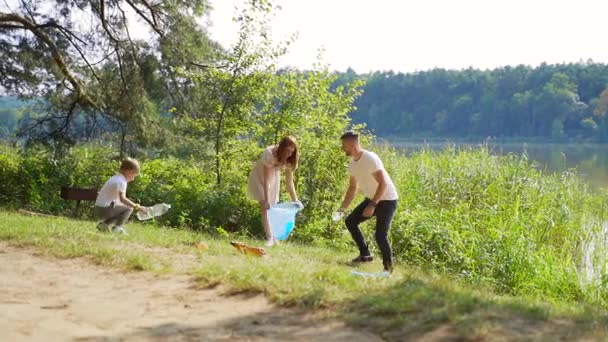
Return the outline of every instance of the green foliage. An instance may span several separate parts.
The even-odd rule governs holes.
[[[106,132],[119,132],[122,138],[121,151],[126,152],[125,143],[128,138],[137,139],[137,145],[148,147],[154,143],[163,142],[164,121],[159,116],[180,100],[180,93],[184,90],[174,72],[174,68],[203,64],[211,65],[221,52],[219,45],[209,39],[202,20],[210,9],[206,0],[167,0],[163,2],[90,0],[69,1],[61,0],[24,0],[0,9],[0,69],[2,73],[0,84],[4,94],[40,100],[36,115],[30,117],[20,136],[31,140],[72,145],[78,141],[100,136]],[[134,40],[128,29],[136,24],[149,34],[146,40]],[[81,25],[73,18],[85,16],[87,25]],[[6,134],[0,122],[0,134]]]
[[[24,151],[19,151],[5,147],[0,147],[0,176],[7,181],[3,183],[0,198],[0,205],[17,205],[49,213],[67,213],[75,203],[67,203],[59,197],[61,186],[93,187],[98,188],[118,169],[118,163],[114,160],[111,152],[105,148],[91,146],[87,147],[70,149],[60,159],[56,159],[50,151],[43,149],[31,149]]]
[[[515,340],[606,339],[606,311],[599,307],[559,300],[546,302],[530,297],[499,294],[488,287],[464,284],[451,277],[434,274],[401,264],[389,278],[365,279],[348,274],[350,270],[339,263],[352,255],[336,249],[301,245],[289,242],[267,250],[271,257],[263,258],[243,256],[229,244],[229,237],[218,237],[189,231],[139,224],[129,225],[129,236],[100,233],[93,229],[90,222],[57,218],[28,217],[14,213],[0,211],[0,239],[13,246],[34,248],[36,252],[63,258],[87,257],[93,263],[130,271],[145,271],[172,276],[188,274],[197,285],[204,287],[221,284],[225,294],[262,293],[275,304],[314,309],[323,308],[323,315],[342,318],[363,329],[371,329],[389,340],[408,341],[449,329],[449,336],[459,340],[486,339],[490,336]],[[375,263],[360,266],[359,270],[373,272],[379,266]],[[201,241],[206,242],[210,249],[201,251],[192,246]],[[244,243],[256,245],[257,241],[243,239]]]
[[[145,204],[152,204],[164,202],[172,205],[171,211],[161,218],[161,222],[175,226],[188,227],[209,232],[214,231],[216,227],[222,227],[231,232],[258,234],[262,231],[257,204],[247,201],[246,195],[246,184],[231,177],[239,176],[241,180],[247,178],[243,172],[238,172],[227,178],[230,183],[224,187],[220,188],[215,187],[215,180],[212,174],[208,172],[211,163],[199,162],[192,160],[187,161],[170,158],[153,160],[143,164],[141,176],[129,187],[130,196]]]
[[[22,172],[21,167],[22,163],[22,159],[19,155],[16,150],[7,148],[0,145],[0,174],[2,181],[0,184],[0,202],[4,205],[16,205],[19,200],[18,194],[22,193],[23,182],[22,184]]]
[[[338,79],[321,66],[309,72],[275,71],[274,61],[285,49],[268,41],[267,16],[271,3],[255,2],[236,19],[241,26],[240,40],[223,58],[226,63],[222,68],[182,68],[178,71],[163,69],[174,95],[185,96],[173,102],[180,120],[171,123],[180,129],[171,134],[172,147],[142,150],[142,169],[142,176],[129,186],[128,196],[147,206],[164,201],[174,208],[158,221],[174,226],[222,234],[261,235],[258,205],[246,199],[247,176],[263,147],[275,143],[286,134],[297,137],[302,158],[296,174],[297,191],[305,205],[292,239],[335,247],[352,247],[343,225],[330,223],[330,215],[339,205],[347,184],[346,160],[339,148],[339,136],[346,128],[365,129],[362,125],[351,125],[348,113],[354,110],[361,83],[348,74],[348,83]],[[581,243],[591,235],[587,220],[603,220],[608,207],[605,198],[590,192],[572,172],[556,176],[544,175],[522,158],[493,156],[485,149],[460,151],[452,148],[439,152],[424,151],[407,158],[388,148],[380,148],[379,152],[401,195],[400,207],[390,232],[397,260],[449,274],[474,283],[490,284],[499,291],[606,303],[604,287],[584,287],[577,272],[582,252]],[[459,72],[437,70],[410,75],[376,73],[368,77],[367,95],[359,100],[355,120],[368,122],[379,133],[439,132],[443,134],[541,135],[559,138],[574,132],[573,127],[588,117],[586,104],[603,89],[604,66],[592,64],[589,69],[598,71],[597,87],[588,88],[570,71],[578,66],[502,69],[485,72],[470,70]],[[5,148],[0,155],[1,205],[22,206],[49,213],[66,213],[72,204],[58,198],[60,186],[100,187],[118,168],[117,156],[107,147],[87,145],[54,151],[31,147],[21,152]],[[124,96],[114,102],[115,115],[153,121],[161,103],[137,96]],[[155,75],[144,77],[132,69],[129,82],[139,92],[158,92],[160,88]],[[607,131],[605,91],[592,105],[599,133]],[[111,82],[99,96],[120,97],[121,82]],[[122,68],[107,64],[101,77],[118,78]],[[157,131],[136,136],[143,146]],[[139,260],[133,260],[134,267],[149,267]],[[169,56],[182,61],[186,55],[175,53]],[[396,91],[388,92],[395,80],[399,85]],[[365,146],[372,137],[363,133]],[[199,57],[206,56],[202,51],[192,50]],[[189,35],[187,42],[199,41]],[[186,86],[175,86],[178,79]]]
[[[608,204],[605,198],[594,193],[571,171],[557,176],[543,174],[523,158],[515,156],[493,156],[485,149],[461,150],[450,148],[439,152],[423,151],[406,158],[390,148],[372,148],[379,152],[400,193],[399,207],[390,234],[396,258],[401,262],[447,273],[473,283],[489,284],[501,292],[605,303],[605,288],[596,281],[588,287],[579,271],[582,260],[583,246],[594,231],[588,227],[607,218]],[[219,188],[211,172],[213,160],[184,160],[168,158],[143,161],[141,176],[129,185],[128,196],[147,206],[164,201],[172,205],[172,210],[158,220],[165,224],[216,233],[262,236],[258,205],[246,199],[247,175],[260,150],[255,142],[241,142],[241,155],[225,165],[224,184]],[[44,150],[21,153],[5,147],[0,155],[0,175],[3,179],[1,205],[22,206],[49,213],[67,213],[71,206],[58,197],[60,185],[99,186],[114,173],[118,165],[111,154],[102,148],[71,148],[62,160],[53,160]],[[339,204],[346,187],[345,158],[340,155],[338,140],[328,136],[317,140],[303,134],[301,167],[297,171],[297,189],[306,206],[291,238],[297,241],[352,250],[353,244],[342,223],[331,223],[329,217]],[[373,223],[363,226],[373,247]]]
[[[18,100],[16,97],[0,96],[0,139],[6,139],[15,133],[18,127],[19,122],[23,117],[23,109],[27,106],[27,102]]]
[[[529,165],[526,160],[512,155],[502,157],[491,155],[486,149],[472,150],[458,150],[451,148],[440,152],[422,151],[408,158],[397,157],[392,150],[381,153],[400,191],[400,206],[391,233],[395,254],[404,261],[450,273],[470,280],[488,282],[503,290],[515,293],[540,294],[577,300],[596,296],[595,289],[584,289],[577,271],[582,261],[582,244],[592,233],[585,223],[591,218],[597,222],[605,221],[608,204],[604,198],[589,191],[586,185],[571,171],[560,175],[546,175]]]
[[[360,94],[359,87],[362,83],[356,82],[331,90],[336,77],[325,71],[321,70],[306,73],[284,72],[278,75],[273,89],[268,93],[272,96],[262,110],[263,114],[257,139],[267,145],[276,143],[284,135],[293,135],[298,139],[300,163],[296,176],[296,185],[299,190],[298,194],[301,200],[312,205],[306,207],[302,214],[302,224],[310,224],[310,229],[297,232],[299,238],[308,241],[315,241],[321,236],[330,238],[342,235],[330,226],[327,213],[335,210],[346,184],[345,169],[346,159],[339,147],[339,137],[347,128],[350,121],[348,114],[353,108],[352,104],[355,98]]]
[[[588,62],[579,64],[541,65],[534,68],[525,66],[507,67],[484,71],[475,69],[457,70],[434,69],[427,71],[406,74],[389,71],[358,75],[351,70],[340,75],[337,84],[343,84],[354,79],[366,80],[363,95],[354,103],[357,108],[352,115],[355,123],[366,123],[378,136],[412,137],[421,136],[486,137],[490,136],[507,137],[542,137],[549,139],[575,138],[601,140],[608,138],[608,130],[591,130],[581,122],[592,117],[602,127],[608,102],[608,64]],[[559,128],[559,124],[563,125],[563,134]]]
[[[224,64],[221,69],[211,68],[196,70],[182,69],[180,75],[194,84],[187,100],[180,109],[183,120],[187,128],[186,132],[200,139],[207,140],[212,147],[215,161],[214,167],[218,186],[222,185],[224,165],[236,152],[233,148],[239,145],[233,143],[236,139],[242,137],[250,137],[259,126],[260,114],[258,108],[267,106],[272,85],[276,80],[274,61],[286,51],[282,45],[275,46],[269,38],[268,17],[273,6],[269,1],[259,2],[253,1],[234,19],[239,25],[239,38],[225,58]]]

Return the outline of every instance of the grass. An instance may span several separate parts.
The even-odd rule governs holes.
[[[159,275],[190,274],[202,288],[222,284],[229,293],[261,293],[279,305],[316,309],[379,333],[388,340],[399,340],[421,338],[512,339],[530,339],[579,338],[608,339],[608,315],[602,308],[574,302],[542,301],[533,297],[521,297],[499,294],[491,288],[468,285],[454,278],[429,272],[410,266],[399,266],[391,278],[369,279],[354,277],[343,263],[353,254],[330,248],[309,247],[291,243],[284,243],[269,250],[267,258],[248,257],[237,253],[229,244],[229,239],[195,233],[190,231],[138,224],[129,225],[129,236],[122,236],[97,232],[92,222],[60,218],[32,217],[0,210],[0,238],[15,246],[34,248],[42,253],[61,258],[85,257],[96,264],[114,267],[127,271],[148,271]],[[379,271],[381,267],[378,262],[361,268],[366,271]],[[209,250],[200,250],[194,247],[201,240],[209,245]],[[242,240],[255,245],[260,241]]]
[[[396,215],[391,233],[395,253],[402,261],[431,268],[442,273],[448,273],[466,280],[471,284],[483,283],[498,289],[503,293],[525,296],[540,296],[556,300],[583,301],[608,307],[608,298],[604,287],[582,286],[578,271],[582,258],[582,245],[607,217],[608,202],[605,195],[592,191],[572,170],[561,174],[547,174],[536,168],[524,157],[512,155],[494,156],[485,148],[448,148],[441,151],[422,150],[405,159],[393,151],[384,151],[383,160],[400,191],[400,209]],[[595,227],[589,230],[589,223]]]
[[[574,172],[547,174],[523,156],[494,156],[487,147],[463,148],[448,147],[440,151],[423,150],[406,157],[394,149],[372,146],[380,156],[400,193],[399,204],[390,232],[394,255],[399,263],[413,265],[429,271],[454,276],[473,286],[484,284],[504,294],[547,298],[558,301],[583,302],[608,307],[608,297],[604,280],[608,275],[602,261],[606,256],[603,248],[596,248],[588,264],[596,276],[588,283],[582,282],[580,270],[585,250],[582,246],[602,236],[601,223],[608,220],[608,197],[598,191],[591,190]],[[129,196],[141,203],[172,203],[172,210],[161,218],[163,224],[208,231],[235,231],[258,236],[262,233],[257,205],[246,199],[244,182],[247,167],[241,162],[226,165],[223,185],[219,188],[204,159],[198,162],[168,158],[144,161],[142,176],[129,185]],[[103,148],[83,145],[73,149],[58,162],[45,153],[28,150],[26,154],[11,148],[0,148],[0,178],[7,181],[0,184],[0,204],[55,214],[67,213],[71,204],[57,196],[57,190],[66,183],[84,187],[100,185],[113,171],[115,161],[106,157],[111,154]],[[307,206],[299,215],[293,238],[311,244],[327,246],[333,250],[327,259],[344,260],[353,256],[337,252],[353,245],[341,224],[332,224],[329,218],[341,201],[347,175],[336,155],[337,146],[328,145],[319,156],[304,158],[298,172],[298,193]],[[188,244],[201,237],[169,230],[155,232],[149,236],[127,237],[126,242],[161,248],[188,248]],[[169,267],[158,261],[148,262],[133,260],[130,267],[160,272]],[[311,303],[326,301],[327,295],[318,293],[334,291],[309,289]],[[284,255],[279,247],[271,257],[286,261],[299,247],[292,245]],[[202,279],[217,277],[205,268],[198,276]],[[267,265],[286,266],[275,259],[262,262],[260,267]],[[316,250],[314,260],[322,259],[323,250]],[[116,241],[104,237],[99,241],[112,244]],[[312,250],[305,247],[302,255],[310,255]],[[280,300],[290,301],[289,295],[281,295]],[[229,268],[226,277],[236,277]],[[330,274],[336,269],[324,269]],[[250,283],[255,280],[238,279]],[[331,265],[324,261],[319,266]]]

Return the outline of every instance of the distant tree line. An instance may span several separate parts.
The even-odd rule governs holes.
[[[353,121],[367,124],[377,135],[403,137],[428,136],[457,137],[537,137],[558,140],[567,138],[608,141],[608,65],[590,61],[585,63],[551,65],[504,67],[492,70],[479,70],[475,69],[457,70],[436,69],[413,73],[377,72],[357,75],[351,68],[341,75],[339,83],[355,79],[364,79],[367,83],[363,88],[364,92],[355,103],[357,109],[352,113]]]
[[[23,116],[23,112],[22,108],[26,106],[26,103],[21,101],[15,97],[0,97],[0,139],[7,138],[17,130],[19,122]]]
[[[366,74],[356,74],[352,69],[340,74],[334,86],[348,84],[355,80],[364,80],[363,93],[355,102],[357,108],[351,114],[354,123],[364,123],[378,136],[403,137],[453,137],[464,138],[509,137],[538,138],[552,140],[575,139],[597,141],[608,141],[608,65],[589,61],[585,63],[550,65],[505,67],[492,70],[479,70],[475,69],[455,70],[436,69],[413,73],[377,72]],[[24,104],[13,97],[0,97],[0,139],[17,131],[19,119],[27,118],[28,113],[20,109]]]

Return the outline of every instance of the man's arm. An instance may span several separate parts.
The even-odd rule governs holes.
[[[383,195],[387,187],[387,185],[385,177],[385,172],[384,174],[383,170],[378,170],[373,173],[372,174],[374,178],[378,184],[378,186],[375,193],[373,198],[372,199],[373,204],[375,205],[379,202]]]
[[[363,211],[363,217],[369,217],[373,216],[376,207],[381,198],[385,191],[387,186],[383,170],[381,169],[372,173],[372,175],[378,184],[375,194],[371,201]]]
[[[358,188],[358,184],[356,180],[353,176],[350,176],[349,182],[349,186],[344,198],[343,203],[341,207],[341,211],[346,211],[352,202],[355,196],[356,192]]]

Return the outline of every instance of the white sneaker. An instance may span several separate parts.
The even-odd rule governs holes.
[[[263,244],[268,247],[269,247],[274,245],[274,241],[271,237],[271,239],[267,239],[265,243]]]
[[[121,234],[126,235],[128,235],[127,231],[121,226],[115,226],[114,228],[113,226],[112,232]]]
[[[106,232],[108,232],[109,231],[109,227],[106,223],[102,222],[99,222],[96,227],[99,231]]]

